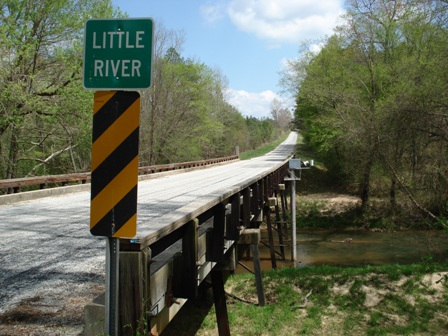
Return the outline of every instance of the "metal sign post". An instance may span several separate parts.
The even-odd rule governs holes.
[[[119,293],[118,289],[119,279],[119,238],[107,237],[106,254],[106,294],[105,298],[106,318],[105,324],[106,330],[106,335],[114,336],[118,335],[118,297]]]
[[[292,240],[291,259],[294,263],[295,266],[297,259],[297,247],[296,226],[296,182],[295,171],[293,168],[291,171],[291,206],[292,228]]]
[[[296,224],[296,181],[300,180],[301,176],[301,170],[306,168],[302,167],[302,163],[301,159],[291,159],[289,162],[289,169],[291,173],[291,178],[285,178],[285,181],[291,181],[291,203],[292,237],[291,259],[294,263],[294,266],[296,266],[297,256],[297,240],[296,233],[297,235]],[[299,178],[295,176],[295,170],[299,170],[300,172]],[[314,164],[313,160],[311,160],[311,166],[315,165]],[[308,161],[304,163],[308,166]]]

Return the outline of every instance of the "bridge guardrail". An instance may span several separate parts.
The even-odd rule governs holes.
[[[54,175],[41,176],[7,179],[0,180],[0,194],[11,193],[19,193],[23,187],[28,187],[39,186],[39,189],[45,189],[48,184],[59,184],[63,187],[69,183],[80,182],[84,184],[91,180],[91,172],[84,172],[82,173],[77,173]],[[159,165],[155,165],[139,167],[139,175],[146,175],[161,172],[199,167],[236,160],[240,157],[234,155],[220,158],[178,163]]]

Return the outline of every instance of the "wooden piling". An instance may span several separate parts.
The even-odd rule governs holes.
[[[260,229],[247,229],[242,232],[238,244],[249,245],[252,247],[252,251],[254,267],[254,272],[256,280],[256,284],[259,306],[264,306],[265,304],[264,290],[263,289],[261,267],[259,254],[259,250],[258,246],[261,238]]]
[[[286,240],[288,240],[287,218],[287,213],[288,209],[287,206],[287,202],[285,192],[285,187],[283,184],[283,188],[280,188],[280,195],[282,207],[282,213],[284,229],[284,235]]]
[[[270,207],[266,205],[265,210],[266,221],[267,227],[269,244],[271,260],[272,267],[273,269],[277,269],[276,259],[275,252],[275,247],[274,243],[272,225],[271,220],[271,216]]]
[[[283,222],[281,221],[280,214],[279,206],[278,204],[277,191],[275,192],[276,198],[275,211],[275,215],[277,227],[278,237],[280,248],[280,252],[282,260],[286,260],[285,253],[283,237],[283,233],[282,226]]]
[[[225,292],[224,288],[223,273],[221,270],[215,270],[215,269],[211,271],[212,287],[215,307],[215,311],[217,320],[218,332],[219,336],[230,336],[230,328],[227,309]]]

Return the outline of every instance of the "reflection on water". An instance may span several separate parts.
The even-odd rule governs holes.
[[[297,238],[298,246],[297,250],[298,260],[307,265],[331,265],[350,266],[396,264],[408,264],[420,262],[425,258],[431,257],[433,261],[448,261],[448,236],[442,232],[424,231],[387,232],[343,231],[315,230],[301,231]],[[352,238],[351,243],[339,243],[347,238]]]
[[[319,230],[298,230],[297,241],[297,250],[298,266],[319,265],[351,266],[397,264],[406,264],[417,263],[429,258],[433,261],[448,262],[448,235],[441,231],[415,231],[393,232],[371,232],[355,230]],[[269,248],[260,245],[261,260],[263,269],[272,269]],[[284,248],[287,261],[281,261],[277,254],[277,268],[292,266],[290,246]],[[266,231],[262,231],[262,241],[268,242]],[[347,237],[352,239],[350,243],[342,243]],[[243,260],[244,265],[249,263]]]

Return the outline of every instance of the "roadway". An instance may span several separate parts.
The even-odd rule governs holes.
[[[92,236],[89,231],[90,191],[84,191],[59,196],[42,198],[0,206],[0,335],[44,334],[49,335],[63,334],[76,335],[82,331],[82,312],[85,305],[104,290],[105,238]],[[262,157],[189,172],[163,175],[159,178],[152,178],[140,181],[138,185],[137,228],[137,239],[148,239],[152,241],[169,232],[173,226],[180,225],[198,208],[211,207],[226,195],[249,185],[260,175],[266,175],[280,166],[292,153],[297,137],[296,133],[291,133],[287,140],[275,150]]]

